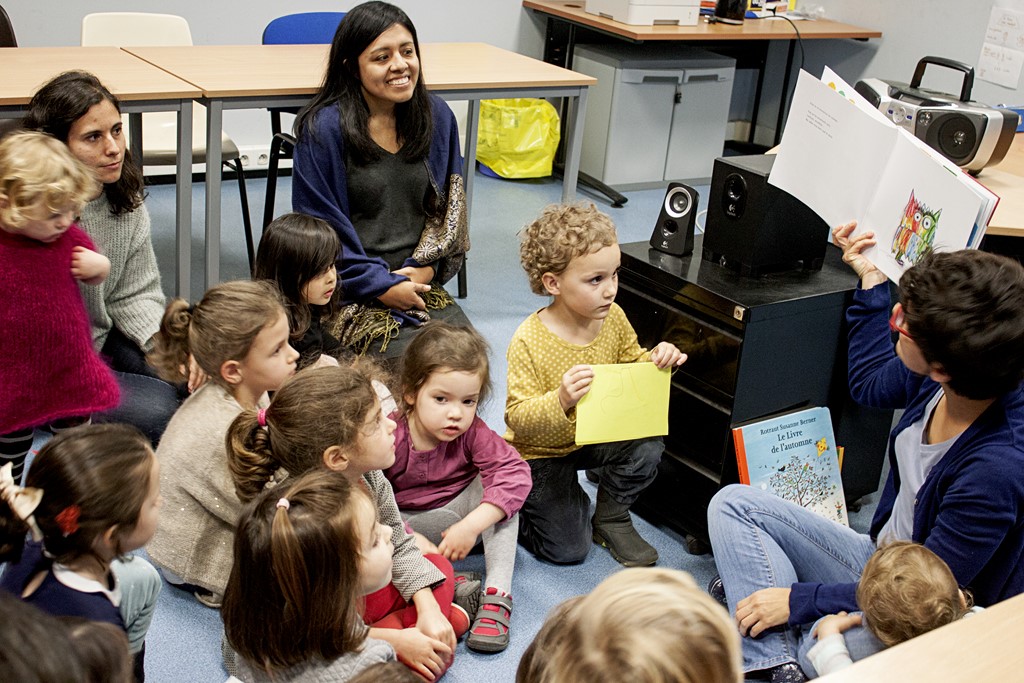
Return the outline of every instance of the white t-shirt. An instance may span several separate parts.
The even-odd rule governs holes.
[[[913,423],[897,436],[894,445],[900,481],[900,487],[890,516],[878,535],[879,544],[887,540],[911,540],[914,526],[914,513],[917,500],[917,494],[931,470],[943,457],[958,437],[936,444],[924,444],[925,427],[929,422],[936,406],[943,394],[941,389],[929,402],[920,420]]]

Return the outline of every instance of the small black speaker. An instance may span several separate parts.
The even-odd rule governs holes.
[[[696,190],[684,184],[672,182],[668,187],[659,216],[649,244],[655,249],[676,256],[686,256],[692,254],[694,246],[695,219],[700,196]]]
[[[714,20],[717,22],[731,24],[742,24],[745,17],[748,3],[747,0],[717,0],[715,5]]]
[[[772,154],[717,158],[714,165],[703,243],[703,258],[738,271],[743,275],[756,276],[766,272],[794,269],[820,270],[823,263],[830,227],[809,208],[793,196],[767,182],[775,158]]]

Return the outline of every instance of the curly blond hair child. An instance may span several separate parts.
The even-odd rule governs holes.
[[[49,424],[65,428],[88,420],[90,414],[115,407],[120,395],[114,376],[93,349],[89,318],[78,287],[78,280],[93,286],[102,282],[110,271],[110,260],[96,252],[92,241],[76,224],[79,209],[99,190],[99,184],[63,143],[48,135],[36,132],[17,132],[0,141],[0,261],[3,265],[3,295],[0,299],[0,352],[5,360],[0,371],[0,463],[11,463],[14,482],[20,481],[36,428]]]
[[[890,647],[960,619],[971,611],[972,598],[960,589],[948,565],[932,551],[922,545],[908,541],[893,541],[880,547],[866,563],[857,590],[857,601],[863,614],[841,612],[821,618],[813,631],[817,641],[806,655],[818,674],[822,675],[843,669],[853,663],[843,633],[853,627],[862,625],[876,637],[884,647]]]
[[[686,357],[672,343],[662,342],[649,352],[640,347],[635,333],[621,308],[613,302],[617,292],[620,255],[615,228],[610,218],[591,204],[551,205],[521,232],[520,258],[534,293],[551,296],[551,303],[527,318],[515,332],[508,348],[508,393],[505,416],[508,429],[505,437],[529,463],[534,486],[520,513],[520,542],[542,559],[556,563],[577,563],[586,558],[592,541],[608,548],[615,559],[626,566],[653,565],[659,554],[634,530],[628,509],[653,480],[664,449],[660,437],[582,446],[575,444],[576,404],[589,390],[594,375],[591,365],[652,361],[661,369],[682,364]],[[578,469],[602,468],[595,513],[589,518],[590,499],[578,482]]]

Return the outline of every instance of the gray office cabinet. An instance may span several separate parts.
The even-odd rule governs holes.
[[[734,59],[696,48],[667,45],[583,45],[575,47],[573,70],[595,77],[598,81],[588,95],[581,161],[581,171],[609,185],[627,189],[660,184],[665,181],[707,181],[711,176],[714,159],[722,155],[735,70]]]

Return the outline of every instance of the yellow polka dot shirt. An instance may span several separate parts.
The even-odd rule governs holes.
[[[563,456],[577,449],[575,442],[575,406],[567,414],[559,405],[558,392],[564,373],[574,365],[629,363],[649,360],[649,354],[638,343],[637,337],[624,312],[617,304],[613,304],[596,338],[587,345],[572,344],[560,338],[545,327],[535,311],[519,327],[511,339],[507,353],[508,369],[508,390],[505,419],[508,429],[504,438],[520,452],[525,459]]]

